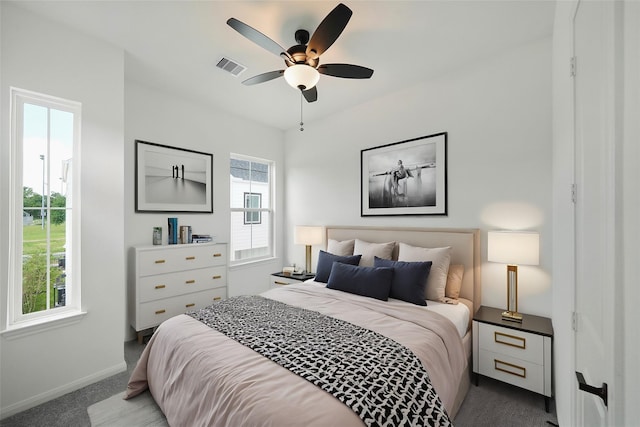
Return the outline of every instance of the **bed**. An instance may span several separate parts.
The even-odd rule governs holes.
[[[231,298],[214,305],[211,309],[178,316],[165,321],[150,339],[130,379],[125,398],[132,398],[148,388],[171,426],[223,425],[232,426],[338,425],[342,426],[420,424],[416,414],[429,417],[427,425],[450,425],[469,387],[471,342],[470,320],[480,304],[480,267],[479,232],[475,229],[427,229],[405,228],[326,227],[327,249],[319,254],[316,280],[270,290],[260,295]],[[364,295],[351,288],[353,283],[372,280],[386,282],[378,277],[398,278],[401,266],[417,267],[421,260],[406,260],[410,250],[419,251],[424,248],[450,248],[448,266],[457,266],[463,271],[455,299],[429,300],[422,306],[398,299]],[[364,252],[353,267],[345,262],[331,262],[344,248],[340,245],[355,241],[354,252]],[[394,375],[408,375],[412,380],[402,379]],[[328,279],[326,274],[327,265],[332,265]],[[432,269],[428,280],[437,276]],[[382,248],[387,255],[379,258]],[[336,334],[344,338],[327,338]],[[395,269],[385,264],[394,263]]]

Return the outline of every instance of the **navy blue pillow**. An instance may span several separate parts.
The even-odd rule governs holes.
[[[418,305],[427,306],[425,295],[426,283],[432,265],[432,261],[422,262],[410,262],[389,260],[376,257],[374,259],[374,267],[383,267],[394,268],[394,273],[390,293],[390,297]]]
[[[360,295],[375,298],[387,302],[394,274],[393,268],[377,267],[364,267],[334,262],[332,268],[327,284],[327,288],[334,289]]]
[[[330,275],[333,263],[336,262],[353,265],[358,265],[362,255],[344,256],[339,256],[320,250],[319,254],[318,263],[316,269],[315,281],[326,283]]]

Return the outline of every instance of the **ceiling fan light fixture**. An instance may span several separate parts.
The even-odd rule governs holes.
[[[295,64],[288,67],[284,72],[284,77],[288,84],[294,88],[302,90],[308,90],[314,87],[319,80],[320,74],[315,68],[305,64]]]

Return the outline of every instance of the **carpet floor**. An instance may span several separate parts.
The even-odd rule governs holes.
[[[87,427],[92,426],[117,427],[166,426],[166,421],[148,393],[128,401],[122,400],[128,379],[144,347],[132,341],[124,344],[125,358],[128,368],[126,372],[116,375],[0,421],[0,426],[13,427]],[[543,397],[525,390],[487,378],[482,377],[478,386],[472,385],[454,421],[456,427],[500,427],[529,426],[550,427],[557,424],[554,401],[551,400],[551,413],[545,413]],[[145,413],[144,417],[138,418],[139,413]]]

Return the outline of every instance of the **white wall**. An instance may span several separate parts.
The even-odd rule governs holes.
[[[230,216],[230,192],[229,157],[231,152],[276,161],[276,213],[283,212],[284,192],[283,141],[284,135],[282,131],[245,120],[194,102],[127,80],[125,84],[125,191],[125,247],[129,252],[133,245],[152,245],[152,227],[163,226],[163,235],[166,243],[167,217],[177,217],[180,225],[191,225],[194,233],[214,234],[219,242],[229,242]],[[213,154],[214,206],[213,214],[136,213],[134,199],[134,151],[136,139],[172,146],[185,148]],[[276,223],[276,240],[277,258],[248,266],[238,266],[229,270],[228,292],[229,296],[262,292],[268,289],[269,274],[282,268],[282,228],[283,218],[281,214]],[[129,259],[129,270],[131,274],[132,263]],[[127,326],[128,334],[133,331]]]
[[[287,201],[286,222],[287,262],[304,263],[304,248],[292,244],[294,225],[355,225],[480,228],[482,232],[482,253],[486,261],[486,231],[492,229],[528,229],[540,231],[540,267],[521,266],[519,270],[519,312],[551,316],[552,288],[563,284],[552,282],[551,174],[552,143],[551,120],[551,38],[546,38],[453,71],[441,77],[332,116],[322,121],[306,124],[304,133],[292,128],[286,135],[286,183]],[[448,216],[432,216],[360,217],[360,150],[444,131],[448,132]],[[482,304],[502,308],[506,306],[506,274],[504,265],[484,262]],[[314,247],[314,266],[317,255],[319,247]]]
[[[82,102],[82,153],[81,178],[82,216],[81,231],[83,248],[99,248],[99,250],[82,250],[82,307],[88,314],[77,323],[25,336],[0,337],[0,414],[4,417],[126,369],[123,351],[123,320],[125,315],[124,200],[124,150],[123,143],[124,121],[124,55],[122,51],[104,43],[38,17],[3,1],[0,5],[1,15],[1,103],[2,137],[0,215],[1,219],[0,238],[0,314],[0,331],[6,327],[7,285],[9,144],[9,87],[13,86]]]

